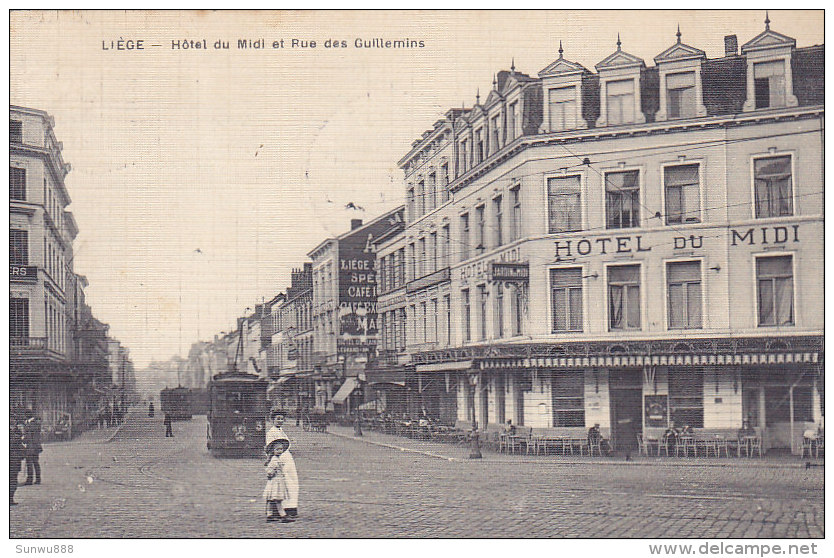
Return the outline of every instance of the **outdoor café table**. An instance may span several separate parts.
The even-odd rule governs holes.
[[[540,435],[533,437],[532,442],[536,456],[540,454],[543,448],[546,454],[548,449],[551,445],[554,449],[561,448],[564,455],[565,437],[561,436]]]
[[[743,447],[747,457],[752,457],[754,446],[757,441],[759,441],[759,437],[756,435],[744,435],[739,438],[739,451],[738,455],[741,456],[741,452]]]

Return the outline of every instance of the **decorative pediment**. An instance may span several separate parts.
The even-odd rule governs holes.
[[[689,59],[706,58],[706,55],[704,51],[680,42],[678,42],[670,47],[654,58],[655,63],[658,64],[665,62],[679,61]]]
[[[485,107],[490,107],[497,103],[498,103],[504,100],[503,96],[495,90],[492,90],[489,95],[485,103]]]
[[[580,64],[567,60],[563,58],[559,58],[541,71],[538,74],[540,78],[577,73],[585,73],[589,71],[586,68]]]
[[[640,58],[621,50],[619,38],[618,40],[618,48],[619,49],[594,66],[599,71],[609,69],[615,69],[631,67],[641,67],[645,66],[645,62]]]
[[[764,31],[742,46],[742,52],[743,54],[749,51],[754,50],[768,49],[782,47],[795,47],[796,42],[795,39],[771,30],[769,28]]]

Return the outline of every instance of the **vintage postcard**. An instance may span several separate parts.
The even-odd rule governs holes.
[[[824,13],[820,11],[739,11],[188,11],[10,11],[9,279],[10,536],[18,553],[89,553],[94,539],[170,539],[136,547],[151,552],[174,539],[483,539],[557,539],[560,551],[623,550],[641,554],[818,554],[824,533]]]

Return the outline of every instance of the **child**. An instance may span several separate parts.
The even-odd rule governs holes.
[[[272,440],[280,438],[289,439],[284,432],[282,427],[284,423],[284,415],[277,409],[273,409],[270,414],[270,420],[272,425],[267,432],[266,437],[268,443]]]
[[[288,516],[293,519],[298,517],[298,506],[299,484],[294,458],[290,451],[287,449],[281,455],[282,470],[288,498],[282,503]],[[270,415],[273,425],[267,432],[265,438],[265,450],[268,456],[272,455],[270,448],[271,444],[279,440],[283,441],[289,446],[289,439],[282,428],[284,416],[278,411],[274,410]]]
[[[288,497],[287,486],[284,476],[284,470],[286,458],[282,459],[282,455],[286,455],[289,445],[289,439],[276,439],[267,446],[267,454],[271,453],[266,462],[267,481],[264,493],[267,509],[267,522],[279,521],[284,522],[289,522],[293,521],[287,514],[282,504]]]

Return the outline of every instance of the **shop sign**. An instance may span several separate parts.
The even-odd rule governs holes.
[[[497,255],[497,256],[489,260],[484,260],[461,267],[456,270],[459,276],[459,281],[464,282],[470,280],[474,281],[485,280],[491,272],[493,263],[510,262],[521,262],[521,251],[519,247],[515,247]]]
[[[10,276],[9,274],[10,281],[22,281],[33,282],[37,281],[37,267],[35,266],[16,265],[10,264]]]
[[[667,395],[647,395],[645,398],[645,418],[646,426],[651,427],[663,427],[667,426]]]
[[[502,281],[529,282],[529,263],[518,263],[496,262],[491,262],[491,267],[489,275],[491,281]]]

